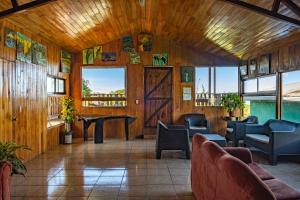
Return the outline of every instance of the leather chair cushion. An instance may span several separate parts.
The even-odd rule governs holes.
[[[275,177],[273,176],[268,172],[262,168],[256,163],[251,162],[253,163],[248,164],[250,168],[254,171],[257,176],[259,176],[260,179],[265,180],[274,179]]]

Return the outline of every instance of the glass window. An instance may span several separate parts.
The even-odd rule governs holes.
[[[245,105],[244,110],[244,117],[246,117],[250,115],[257,116],[258,118],[259,124],[264,124],[267,120],[276,118],[276,96],[252,96],[250,97],[246,96],[245,98],[244,96],[244,101]]]
[[[232,93],[238,93],[238,67],[216,67],[216,92],[217,94]]]
[[[257,79],[252,79],[244,81],[244,93],[256,93],[257,91]]]
[[[50,94],[55,92],[55,79],[52,77],[47,77],[47,93],[49,93]]]
[[[210,82],[209,68],[207,67],[196,67],[195,70],[195,92],[196,106],[203,106],[208,104],[209,100],[209,80]]]
[[[295,71],[291,72],[287,72],[282,74],[282,115],[281,117],[282,119],[296,122],[300,123],[300,111],[299,113],[300,107],[300,71]]]
[[[84,101],[83,104],[85,106],[91,106],[112,107],[118,107],[126,105],[126,68],[124,67],[82,67],[82,97]]]
[[[65,93],[65,80],[61,79],[56,79],[56,92],[59,93]]]
[[[263,77],[262,77],[258,79],[259,92],[276,91],[276,75],[271,76]]]

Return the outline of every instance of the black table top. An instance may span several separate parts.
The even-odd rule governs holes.
[[[81,121],[79,120],[90,121],[94,121],[100,119],[108,120],[111,119],[121,119],[125,118],[124,119],[128,118],[135,121],[136,117],[128,115],[97,115],[89,116],[85,115],[83,116],[78,116],[78,120]]]

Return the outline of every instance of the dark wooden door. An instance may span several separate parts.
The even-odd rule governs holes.
[[[144,71],[144,100],[145,104],[144,119],[144,127],[148,128],[152,127],[156,127],[158,119],[167,124],[172,124],[173,106],[173,101],[172,96],[173,98],[172,89],[173,85],[172,72],[172,67],[146,67]]]

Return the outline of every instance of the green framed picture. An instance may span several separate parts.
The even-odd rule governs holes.
[[[85,65],[88,64],[94,64],[94,49],[92,48],[88,49],[86,49],[82,51],[83,64]]]
[[[61,72],[68,73],[72,72],[71,71],[71,57],[72,59],[71,53],[68,52],[64,50],[62,50],[61,53]]]
[[[182,66],[181,69],[181,82],[184,83],[189,83],[194,82],[194,67],[188,66]]]
[[[168,64],[168,55],[167,53],[163,53],[161,54],[153,54],[152,56],[152,60],[153,66],[167,66]]]

